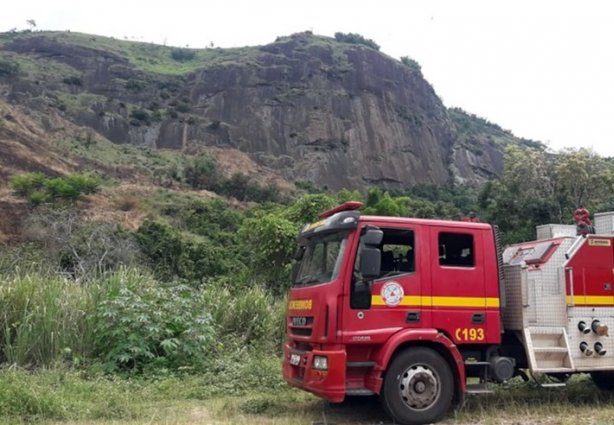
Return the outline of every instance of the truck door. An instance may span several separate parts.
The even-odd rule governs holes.
[[[433,327],[445,332],[456,344],[479,344],[498,340],[499,320],[490,320],[492,326],[489,326],[489,310],[493,310],[493,313],[498,314],[498,298],[487,298],[486,293],[484,249],[481,230],[439,226],[430,228],[431,268],[432,279],[430,305]]]
[[[357,343],[382,343],[393,333],[405,327],[425,327],[429,319],[422,313],[422,296],[424,276],[429,274],[428,267],[425,271],[421,264],[426,257],[423,253],[425,242],[421,237],[420,228],[386,227],[377,226],[384,232],[381,247],[381,263],[380,274],[372,283],[368,302],[355,302],[352,289],[344,308],[343,319],[343,342],[348,344]],[[353,270],[358,271],[358,255]]]
[[[568,262],[565,272],[567,291],[567,305],[584,306],[597,306],[604,305],[609,306],[614,305],[614,267],[612,238],[596,236],[590,236],[574,254]]]

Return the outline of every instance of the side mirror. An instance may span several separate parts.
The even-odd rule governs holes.
[[[361,250],[360,263],[360,272],[363,278],[367,280],[373,279],[379,275],[381,266],[381,254],[380,249],[368,246],[364,246]]]
[[[365,234],[361,238],[362,244],[369,246],[377,246],[381,244],[383,237],[383,232],[381,229],[373,228],[368,228]]]

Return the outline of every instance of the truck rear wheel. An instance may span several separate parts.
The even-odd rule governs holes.
[[[614,372],[606,371],[596,371],[590,373],[592,379],[596,386],[601,390],[610,391],[614,391]]]
[[[408,348],[395,357],[386,373],[381,394],[382,405],[389,415],[398,423],[405,425],[415,425],[436,422],[449,411],[453,398],[454,384],[452,372],[447,362],[434,350],[424,347]]]

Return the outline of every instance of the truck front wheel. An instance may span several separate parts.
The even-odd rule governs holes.
[[[448,412],[453,399],[454,383],[451,369],[446,361],[434,350],[424,347],[408,348],[398,354],[391,363],[385,375],[381,398],[383,407],[396,422],[405,425],[416,425],[435,422]]]

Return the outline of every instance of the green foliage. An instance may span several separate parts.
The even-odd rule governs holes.
[[[190,158],[184,170],[186,183],[195,189],[202,189],[213,190],[217,187],[222,178],[222,177],[218,170],[215,160],[210,156],[206,154],[203,154]]]
[[[239,347],[254,347],[265,352],[279,352],[283,339],[285,319],[285,302],[277,299],[266,289],[261,286],[242,282],[238,279],[229,278],[221,280],[206,288],[204,298],[208,304],[207,310],[210,311],[219,333],[229,343],[228,350],[233,344]]]
[[[85,195],[93,193],[98,189],[100,182],[97,178],[88,175],[80,174],[75,174],[64,177],[50,178],[42,173],[35,172],[19,175],[11,176],[9,181],[12,189],[19,195],[29,199],[31,203],[35,205],[46,202],[54,202],[60,200],[74,201]]]
[[[20,71],[20,67],[19,63],[6,59],[0,59],[0,77],[9,77],[17,75]]]
[[[132,117],[131,124],[138,126],[142,124],[148,125],[149,124],[151,120],[151,116],[150,115],[146,110],[142,109],[135,109],[131,111],[130,115],[131,119]]]
[[[107,370],[114,371],[127,369],[140,371],[148,367],[172,369],[176,370],[186,367],[200,369],[205,367],[216,334],[211,317],[204,308],[203,292],[194,291],[184,285],[161,286],[150,278],[137,276],[112,288],[105,298],[97,302],[97,307],[93,317],[93,334],[96,354],[103,360]]]
[[[267,185],[263,186],[258,183],[253,181],[249,176],[239,173],[235,173],[228,179],[224,179],[220,181],[215,189],[215,191],[224,195],[233,197],[240,201],[249,201],[262,203],[265,202],[275,202],[279,200],[279,192],[276,186],[272,185]]]
[[[62,80],[62,82],[68,85],[75,86],[80,86],[83,84],[82,83],[81,79],[77,76],[70,76],[68,77],[64,77]]]
[[[268,288],[277,294],[284,293],[290,283],[290,264],[293,253],[296,247],[295,240],[298,230],[298,226],[286,218],[281,212],[271,212],[255,217],[245,219],[239,231],[239,235],[246,250],[250,254],[246,261],[247,265],[266,282]]]
[[[400,216],[408,216],[408,210],[404,204],[407,199],[401,198],[393,199],[388,192],[382,192],[382,190],[378,188],[369,188],[367,195],[367,199],[363,213],[371,215]]]
[[[329,195],[323,194],[307,194],[297,199],[288,209],[285,216],[291,221],[299,225],[316,221],[320,213],[329,209],[337,205],[337,201]]]
[[[485,217],[491,222],[499,224],[504,233],[504,242],[514,242],[533,239],[535,225],[539,224],[572,222],[572,211],[582,204],[595,212],[610,207],[614,201],[611,182],[614,169],[613,165],[586,149],[564,151],[553,159],[542,150],[528,149],[513,146],[509,146],[506,150],[504,175],[499,179],[485,184],[480,192],[478,200]]]
[[[24,174],[11,176],[9,180],[11,187],[15,192],[19,196],[25,197],[29,195],[33,192],[43,190],[45,183],[48,179],[44,173],[36,172]]]
[[[347,33],[337,32],[333,35],[337,41],[345,43],[363,45],[371,48],[375,50],[379,51],[380,46],[372,40],[368,39],[361,35],[356,33]]]
[[[240,213],[231,209],[221,199],[215,199],[208,201],[193,201],[180,210],[180,217],[187,230],[193,233],[206,237],[223,245],[227,245],[235,242],[236,232],[241,224],[243,217]]]
[[[408,56],[402,56],[400,59],[402,64],[406,65],[408,67],[414,71],[417,71],[420,75],[421,73],[421,67],[419,63],[415,60],[411,58]]]
[[[171,58],[176,61],[181,62],[189,61],[194,59],[197,53],[193,50],[190,49],[176,48],[171,50]]]
[[[231,261],[226,257],[226,253],[222,247],[207,240],[202,240],[183,234],[170,226],[161,222],[146,220],[137,231],[136,236],[142,251],[150,260],[152,267],[160,278],[165,279],[182,278],[194,283],[203,282],[212,277],[224,274],[229,270]]]

